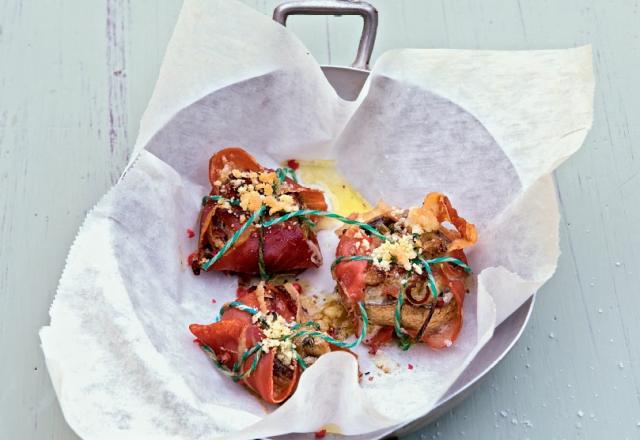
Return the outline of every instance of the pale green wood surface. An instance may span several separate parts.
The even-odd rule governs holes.
[[[640,197],[640,7],[637,1],[573,0],[465,0],[427,1],[373,0],[381,15],[374,59],[387,49],[406,47],[521,49],[560,48],[592,43],[597,81],[594,126],[583,148],[556,173],[562,212],[560,264],[555,277],[541,290],[529,327],[514,349],[466,402],[413,438],[480,439],[640,438]],[[84,215],[119,177],[135,138],[138,123],[154,85],[162,56],[180,7],[180,0],[0,0],[0,333],[0,439],[76,439],[63,420],[44,365],[36,331],[49,322],[47,312],[70,245]],[[293,17],[289,24],[322,64],[350,64],[358,41],[360,25],[358,18]],[[245,1],[269,15],[278,1]]]

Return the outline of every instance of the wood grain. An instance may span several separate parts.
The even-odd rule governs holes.
[[[379,0],[380,24],[374,59],[386,50],[401,47],[439,47],[493,49],[563,48],[592,42],[597,83],[594,127],[583,148],[559,169],[556,176],[562,211],[561,258],[556,276],[541,290],[531,323],[512,353],[493,371],[472,398],[411,439],[520,438],[636,438],[640,437],[640,320],[636,319],[640,304],[640,123],[640,89],[636,83],[640,68],[640,7],[637,1],[549,0],[446,0],[426,2],[417,0]],[[64,422],[44,367],[36,330],[48,322],[48,310],[69,246],[86,212],[114,182],[124,166],[137,132],[138,122],[155,83],[162,55],[182,3],[178,0],[52,0],[48,2],[0,0],[0,297],[0,439],[76,439]],[[361,27],[356,17],[292,17],[290,25],[321,63],[348,64],[353,60]],[[269,16],[277,0],[246,0]]]

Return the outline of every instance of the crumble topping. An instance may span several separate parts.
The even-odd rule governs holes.
[[[300,209],[300,205],[296,201],[294,197],[288,194],[280,193],[280,187],[276,173],[272,171],[263,171],[259,172],[251,171],[246,171],[242,172],[236,169],[234,169],[229,172],[230,183],[238,193],[240,201],[240,207],[247,212],[254,212],[260,209],[263,205],[269,207],[268,214],[272,215],[278,212],[293,212]]]
[[[272,349],[276,349],[276,356],[285,366],[290,366],[295,358],[296,347],[290,336],[293,335],[293,331],[285,319],[281,316],[274,313],[264,314],[259,312],[252,317],[252,322],[259,325],[264,336],[261,342],[263,352],[267,353]]]
[[[406,270],[411,270],[412,266],[411,260],[415,259],[418,255],[416,250],[414,241],[412,236],[406,235],[386,241],[372,251],[373,263],[376,267],[385,271],[389,271],[393,262],[401,266]]]

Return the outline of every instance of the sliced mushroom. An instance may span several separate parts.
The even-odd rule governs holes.
[[[392,304],[379,305],[373,304],[366,304],[365,307],[371,325],[391,326],[395,326],[395,315],[396,303]],[[429,308],[425,307],[417,307],[407,304],[403,304],[401,311],[401,323],[402,327],[411,330],[419,330],[429,313]]]
[[[319,337],[315,336],[305,335],[307,336],[301,336],[293,340],[300,354],[304,359],[308,356],[318,357],[331,351],[329,344],[325,341]]]

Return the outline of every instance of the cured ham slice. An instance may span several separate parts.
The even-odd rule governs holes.
[[[312,218],[296,217],[266,228],[258,226],[262,222],[298,210],[306,209],[323,211],[328,208],[322,191],[301,186],[282,170],[274,170],[263,167],[248,153],[237,146],[221,150],[209,160],[209,178],[212,189],[210,195],[206,197],[200,215],[200,228],[196,257],[191,261],[194,273],[199,274],[201,270],[216,270],[255,275],[263,271],[270,274],[296,272],[312,267],[319,267],[322,263],[322,256],[318,244]],[[234,234],[260,209],[262,210],[242,234],[233,241]],[[218,254],[231,239],[234,243],[219,256]],[[212,264],[206,263],[216,256],[216,261]]]
[[[357,303],[364,303],[370,325],[368,343],[374,351],[380,346],[391,340],[394,334],[440,349],[451,346],[460,333],[463,321],[463,306],[466,290],[465,283],[470,274],[464,249],[477,241],[476,227],[459,216],[447,197],[440,193],[430,193],[425,198],[422,206],[410,209],[397,209],[381,203],[374,210],[353,218],[374,227],[385,236],[386,240],[373,236],[358,226],[347,226],[338,231],[339,241],[336,251],[337,258],[332,271],[341,299],[357,323],[361,320]],[[397,317],[402,336],[395,331]],[[430,280],[425,262],[433,275]],[[399,294],[402,298],[398,316]]]
[[[261,282],[258,286],[238,289],[238,299],[230,305],[226,305],[219,321],[208,325],[192,324],[188,327],[202,347],[213,352],[217,365],[268,403],[281,403],[294,392],[303,368],[311,364],[321,355],[338,349],[320,338],[312,336],[295,336],[294,329],[305,328],[295,325],[298,320],[302,319],[302,310],[299,299],[301,287],[295,284],[278,285]],[[257,350],[253,350],[259,342],[262,346]],[[292,338],[282,337],[287,335]]]

